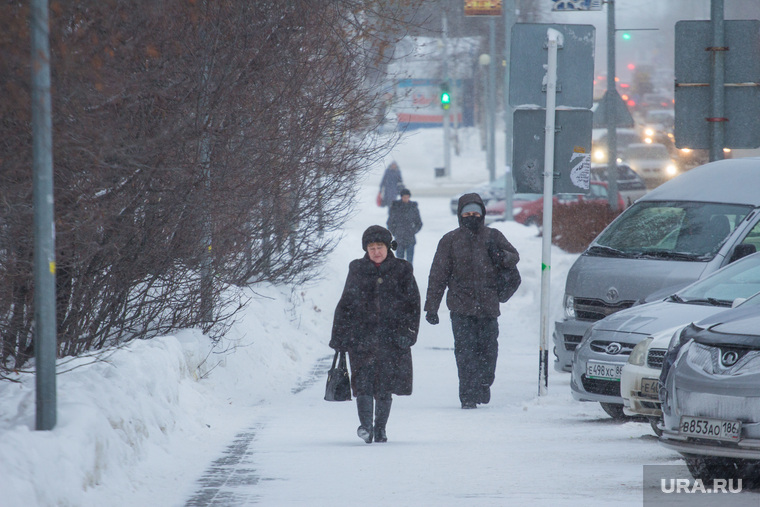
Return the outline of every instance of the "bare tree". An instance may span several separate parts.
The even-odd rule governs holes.
[[[71,355],[189,327],[201,327],[213,337],[221,336],[245,301],[240,288],[255,282],[298,283],[315,276],[333,246],[331,232],[340,228],[352,208],[357,178],[388,150],[390,140],[375,136],[381,67],[387,60],[388,46],[404,32],[402,20],[415,2],[338,0],[330,3],[301,0],[286,2],[87,0],[74,3],[54,3],[51,9],[51,43],[53,79],[58,338],[60,355]],[[0,66],[2,101],[0,108],[0,271],[0,335],[3,343],[0,371],[21,367],[34,353],[33,310],[30,90],[26,4],[12,1],[0,7]]]

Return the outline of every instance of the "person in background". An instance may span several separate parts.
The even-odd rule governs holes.
[[[445,234],[439,242],[430,270],[425,307],[427,321],[434,326],[439,323],[438,310],[444,293],[448,287],[446,302],[450,314],[455,346],[455,354],[459,379],[459,397],[462,409],[470,409],[490,401],[490,388],[494,381],[498,352],[498,318],[500,311],[497,284],[498,266],[505,267],[515,266],[519,261],[519,254],[500,231],[486,227],[484,222],[485,206],[480,196],[476,192],[462,195],[458,202],[458,228]]]
[[[422,229],[422,222],[417,202],[411,201],[411,193],[407,188],[400,191],[401,200],[393,201],[390,206],[387,226],[398,244],[396,256],[409,262],[413,262],[414,248],[416,242],[415,235]]]
[[[360,424],[356,434],[367,443],[387,441],[386,427],[392,403],[392,395],[411,395],[413,379],[411,346],[416,343],[420,317],[420,295],[411,264],[396,258],[391,250],[394,245],[390,231],[378,224],[366,229],[362,237],[362,247],[366,253],[363,258],[351,261],[342,295],[335,311],[331,339],[328,345],[335,350],[348,352],[351,374],[352,391],[355,396]]]
[[[398,197],[400,191],[404,188],[401,171],[397,163],[394,161],[389,164],[384,173],[380,185],[378,196],[378,206],[387,207]]]

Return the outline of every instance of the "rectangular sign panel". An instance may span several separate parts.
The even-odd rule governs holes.
[[[554,182],[553,187],[555,194],[561,193],[588,194],[590,171],[591,137],[593,114],[590,110],[557,110],[555,118]],[[515,183],[515,192],[520,193],[543,193],[546,111],[542,109],[517,109],[514,114],[513,170]]]
[[[680,21],[676,23],[675,54],[675,121],[674,132],[676,146],[680,148],[707,149],[711,148],[711,133],[713,122],[720,119],[712,118],[712,96],[711,77],[715,52],[707,49],[712,46],[712,27],[710,21]],[[760,20],[728,20],[724,22],[725,31],[724,44],[727,50],[720,52],[724,57],[724,109],[723,118],[725,147],[735,149],[758,148],[760,144]]]
[[[537,107],[546,107],[545,79],[548,60],[547,41],[547,29],[558,30],[562,35],[557,56],[557,86],[556,103],[558,107],[592,108],[593,97],[595,28],[591,25],[559,24],[533,24],[519,23],[514,25],[511,36],[510,79],[509,102],[514,107],[526,106]]]
[[[552,0],[552,11],[593,11],[602,10],[602,0]]]
[[[502,0],[464,0],[464,16],[502,16]]]

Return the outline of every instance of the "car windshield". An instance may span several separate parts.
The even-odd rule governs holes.
[[[712,275],[689,286],[680,291],[676,294],[678,302],[705,304],[716,306],[730,306],[738,298],[749,298],[760,291],[760,254],[755,254],[730,264]]]
[[[615,256],[661,259],[707,261],[713,258],[725,240],[750,212],[752,208],[746,205],[673,201],[642,201],[634,204],[616,220],[612,222],[594,242],[594,246],[603,247],[615,252]],[[604,248],[590,248],[585,254],[604,256]]]

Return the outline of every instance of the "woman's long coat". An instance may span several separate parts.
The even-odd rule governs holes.
[[[413,375],[411,349],[398,344],[399,337],[407,337],[411,345],[416,342],[420,318],[420,296],[411,264],[395,257],[390,250],[386,259],[378,268],[368,257],[352,261],[341,298],[335,311],[330,348],[348,351],[351,371],[351,382],[354,396],[384,394],[410,395],[412,391]]]

